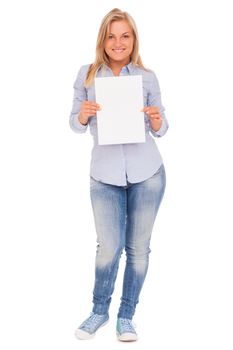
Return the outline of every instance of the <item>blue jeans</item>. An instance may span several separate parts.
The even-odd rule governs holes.
[[[136,305],[139,300],[139,295],[145,279],[148,267],[150,248],[150,239],[154,223],[164,192],[166,184],[166,176],[163,164],[156,173],[150,178],[144,181],[132,184],[130,183],[126,186],[118,186],[102,183],[90,177],[90,192],[96,230],[97,236],[97,246],[95,270],[95,282],[93,294],[93,312],[99,314],[104,314],[108,313],[109,308],[116,278],[120,259],[123,249],[125,249],[127,259],[125,268],[122,294],[118,317],[132,319],[135,312]]]

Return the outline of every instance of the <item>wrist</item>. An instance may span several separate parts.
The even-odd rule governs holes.
[[[151,119],[150,120],[151,127],[153,131],[158,132],[160,129],[162,125],[162,120],[160,119],[161,120],[153,119],[155,120]]]
[[[84,117],[80,114],[79,113],[77,117],[79,121],[82,125],[87,125],[88,121],[88,120],[89,119]]]

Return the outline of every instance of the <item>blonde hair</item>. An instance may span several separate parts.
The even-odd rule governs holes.
[[[146,69],[143,64],[141,58],[139,54],[139,41],[137,29],[136,25],[132,17],[126,12],[124,12],[117,8],[115,8],[106,14],[101,23],[97,39],[96,48],[96,55],[94,63],[91,64],[89,68],[85,82],[85,86],[87,87],[91,85],[95,76],[96,72],[101,65],[104,64],[108,65],[109,61],[108,57],[104,49],[104,43],[106,39],[107,34],[109,31],[110,25],[113,21],[117,21],[126,20],[130,26],[133,32],[134,37],[134,41],[133,50],[131,54],[131,61],[136,65],[145,69]]]

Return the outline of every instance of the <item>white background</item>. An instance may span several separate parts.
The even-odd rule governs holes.
[[[130,1],[92,1],[56,0],[25,1],[1,1],[0,10],[1,59],[0,92],[1,107],[0,116],[1,186],[0,190],[1,210],[1,240],[0,244],[1,288],[0,307],[2,349],[88,349],[99,346],[105,349],[118,349],[126,345],[116,341],[115,324],[121,289],[124,260],[123,256],[110,311],[111,321],[91,342],[77,341],[73,334],[75,329],[91,311],[92,290],[94,277],[95,232],[89,195],[89,167],[92,139],[88,131],[85,135],[74,134],[69,127],[68,120],[73,98],[73,84],[80,66],[93,61],[97,34],[102,17],[115,6],[128,11],[136,21],[140,36],[140,52],[145,65],[154,70],[159,80],[170,128],[165,137],[157,140],[167,171],[167,190],[156,223],[152,238],[150,267],[135,317],[140,341],[129,346],[138,349],[152,347],[159,350],[232,349],[233,303],[232,268],[233,264],[232,185],[232,77],[232,22],[231,1],[186,0]]]

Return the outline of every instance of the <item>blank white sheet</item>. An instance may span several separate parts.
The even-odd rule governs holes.
[[[97,112],[98,144],[101,145],[114,144],[137,143],[145,142],[145,134],[144,113],[140,111],[143,107],[143,100],[142,75],[136,75],[134,76],[128,76],[106,77],[95,78],[95,84],[96,102],[100,104],[102,110]]]

